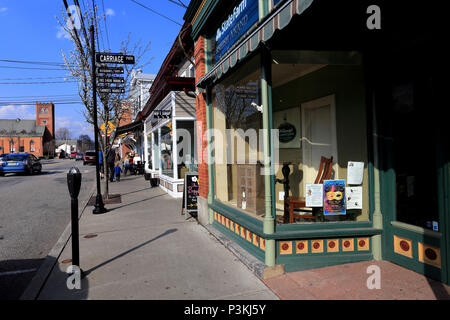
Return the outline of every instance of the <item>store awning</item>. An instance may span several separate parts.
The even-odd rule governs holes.
[[[121,134],[126,133],[133,131],[138,131],[143,130],[143,121],[141,120],[136,120],[136,121],[126,125],[116,128],[114,135],[117,136]]]
[[[227,54],[206,74],[197,82],[196,87],[205,88],[206,84],[216,81],[224,75],[242,59],[246,57],[248,54],[257,49],[260,43],[268,40],[272,37],[276,30],[281,30],[289,24],[293,16],[302,14],[311,4],[314,0],[289,0],[283,4],[273,13],[268,16],[261,24],[233,49]]]

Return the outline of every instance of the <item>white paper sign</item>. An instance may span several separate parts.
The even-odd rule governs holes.
[[[349,187],[349,185],[346,189],[347,206],[347,210],[350,209],[362,209],[362,200],[363,202],[362,193],[362,187]]]
[[[356,162],[350,161],[352,162],[348,162],[347,173],[347,183],[350,185],[361,185],[363,181],[364,166],[364,162]]]
[[[323,207],[323,184],[306,184],[306,192],[305,190],[306,207]]]

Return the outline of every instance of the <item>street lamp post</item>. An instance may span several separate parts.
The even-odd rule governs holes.
[[[98,136],[99,134],[98,130],[97,107],[97,98],[96,93],[97,89],[96,78],[96,72],[95,49],[95,42],[94,27],[92,24],[90,28],[91,45],[92,77],[91,82],[92,80],[93,95],[92,93],[93,99],[94,133],[95,142],[96,162],[96,176],[97,192],[95,205],[93,210],[93,214],[101,214],[107,212],[107,210],[104,206],[103,199],[101,194],[100,179],[100,168],[99,161],[100,161]]]

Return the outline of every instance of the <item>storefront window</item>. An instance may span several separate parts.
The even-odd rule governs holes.
[[[360,54],[356,52],[306,51],[272,51],[272,110],[273,128],[279,130],[278,166],[275,168],[278,181],[275,186],[277,223],[310,223],[340,221],[367,221],[369,217],[369,195],[365,92],[363,73]],[[322,158],[331,159],[330,173],[323,180],[316,183],[320,170]],[[286,177],[283,175],[283,165],[289,169],[284,172],[288,172],[289,190],[288,198],[284,197]],[[284,204],[294,207],[294,215],[290,216],[289,207]]]
[[[147,161],[147,168],[151,170],[153,169],[152,160],[152,143],[151,145],[152,134],[148,134],[147,137],[147,144],[148,142],[147,152],[148,156]]]
[[[393,56],[392,73],[391,77],[392,85],[391,89],[392,97],[392,116],[393,160],[396,182],[396,216],[398,221],[441,232],[438,210],[437,151],[436,147],[437,133],[432,126],[423,126],[428,123],[435,123],[440,115],[438,109],[432,106],[433,93],[431,78],[426,64],[420,64],[419,54],[414,58],[403,51]]]
[[[194,169],[193,166],[195,158],[194,157],[194,121],[184,121],[176,120],[177,140],[178,164],[178,176],[180,179],[184,179],[184,173]]]
[[[173,158],[173,141],[172,122],[169,123],[161,128],[161,142],[160,146],[161,154],[161,161],[162,175],[164,175],[172,178],[174,177]]]
[[[259,57],[254,57],[237,71],[217,85],[212,92],[213,109],[215,188],[215,199],[229,205],[239,209],[248,214],[259,217],[263,216],[265,211],[264,204],[264,177],[262,170],[263,153],[260,132],[262,128],[262,113],[256,108],[261,104],[260,93],[260,79],[261,73]]]
[[[153,153],[154,157],[153,161],[154,165],[154,170],[159,170],[160,166],[160,154],[159,139],[158,130],[155,130],[153,133],[153,138],[154,136],[153,143]]]

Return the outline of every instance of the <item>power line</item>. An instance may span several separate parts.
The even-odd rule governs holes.
[[[14,63],[27,64],[45,65],[52,66],[59,66],[63,67],[65,66],[63,63],[59,62],[47,62],[33,61],[15,60],[4,59],[0,59],[0,62]]]
[[[6,66],[0,66],[0,68],[15,69],[33,70],[45,70],[62,71],[67,71],[66,69],[60,68],[62,69],[50,68],[40,68],[24,67]]]
[[[36,77],[18,78],[0,78],[0,81],[8,81],[25,80],[38,80],[55,79],[59,79],[72,78],[76,78],[72,76],[57,76],[55,77]]]
[[[106,17],[106,13],[104,5],[104,1],[102,0],[102,5],[104,16],[105,31],[107,39],[108,45],[108,49],[111,49],[109,38],[108,30],[107,25]]]
[[[60,97],[65,97],[78,96],[75,94],[56,94],[54,95],[38,96],[34,95],[26,96],[0,96],[0,99],[4,99],[13,98],[13,99],[18,98],[43,98]]]
[[[130,0],[133,2],[154,13],[169,20],[174,23],[175,23],[180,26],[182,26],[181,24],[170,18],[146,6],[141,3],[138,2],[134,0]]]
[[[66,83],[76,83],[79,81],[49,81],[47,82],[0,82],[0,85],[12,85],[35,84],[49,84]]]

